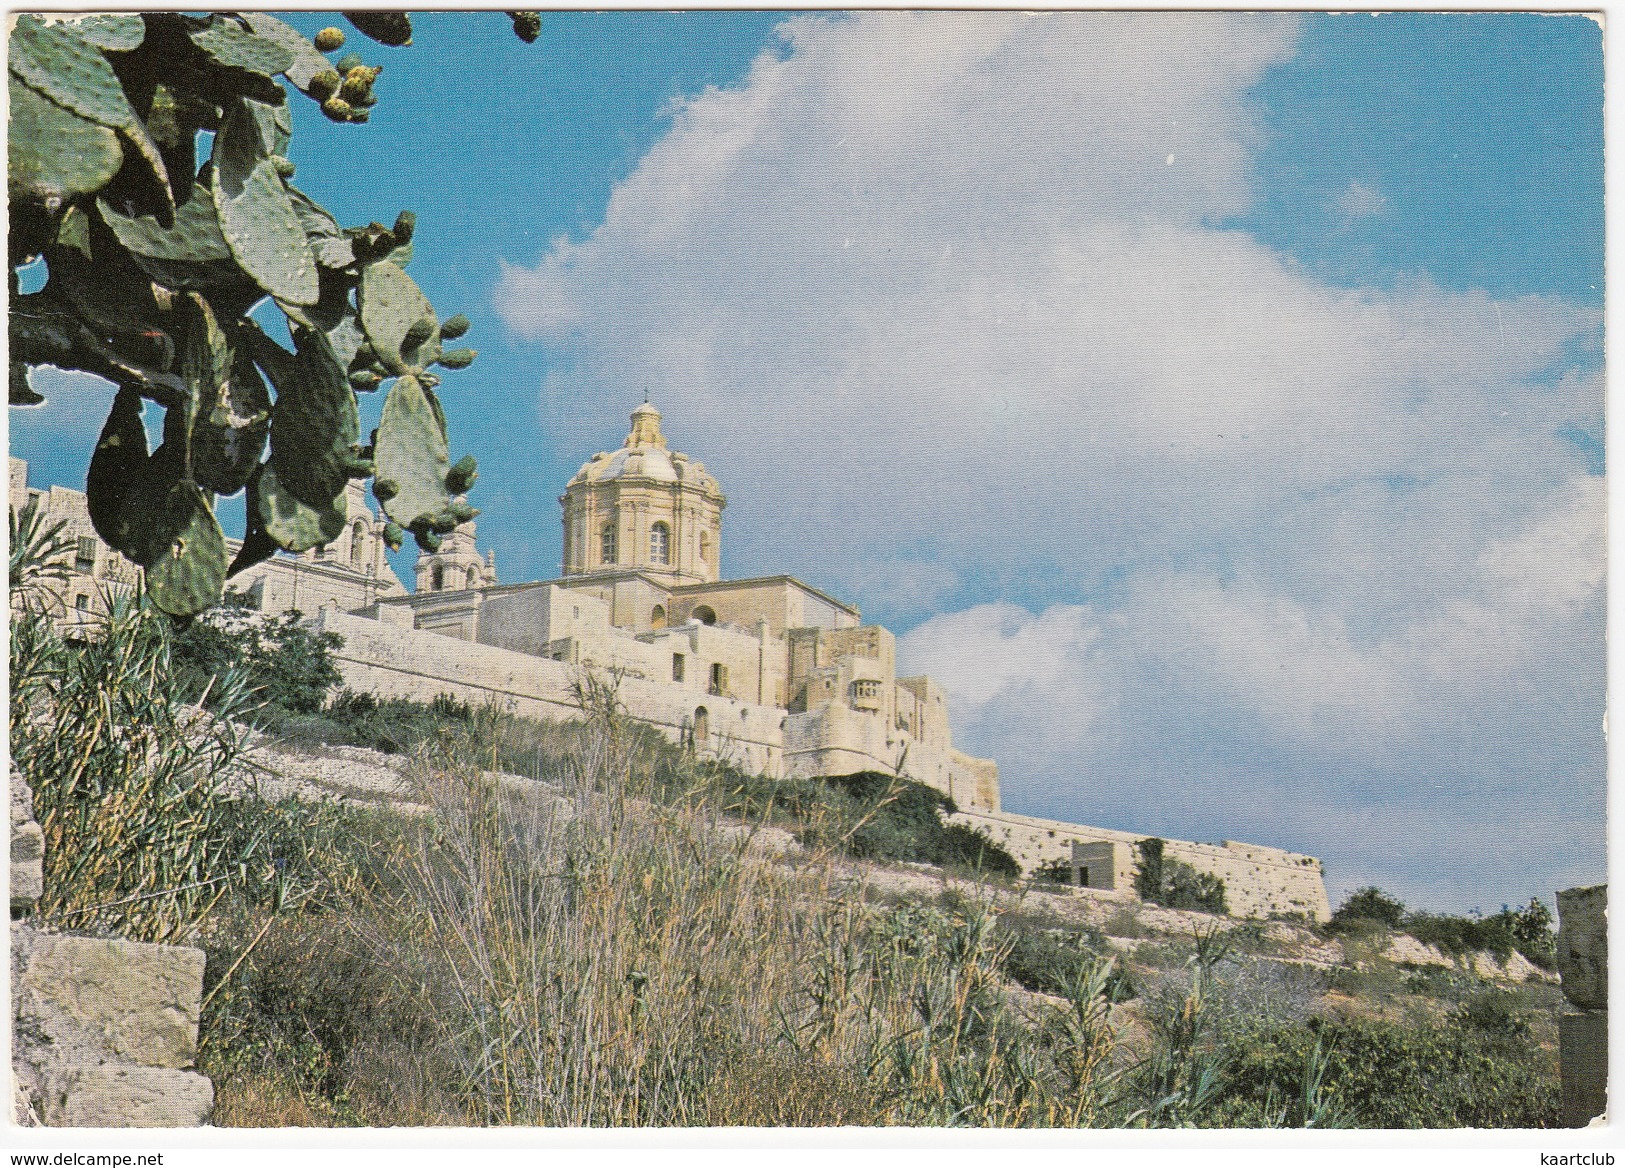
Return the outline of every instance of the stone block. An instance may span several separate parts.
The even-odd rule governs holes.
[[[173,1069],[106,1064],[71,1069],[54,1079],[43,1103],[41,1118],[46,1126],[83,1128],[194,1127],[206,1123],[212,1111],[214,1096],[212,1081],[200,1074]]]
[[[1583,1009],[1607,1009],[1607,889],[1606,884],[1557,892],[1559,927],[1556,955],[1564,993],[1573,1004]]]
[[[1597,1011],[1559,1016],[1562,1125],[1566,1127],[1585,1127],[1607,1111],[1608,1078],[1607,1011]]]
[[[25,1018],[57,1044],[77,1044],[84,1036],[96,1040],[115,1058],[148,1067],[178,1068],[190,1065],[195,1055],[205,955],[198,949],[30,932],[13,938],[16,959],[15,1008],[19,1021]]]
[[[10,773],[10,900],[13,913],[24,912],[32,908],[43,894],[43,837],[41,829],[34,817],[31,789],[18,770],[12,769]]]

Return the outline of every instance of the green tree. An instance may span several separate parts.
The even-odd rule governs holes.
[[[1332,924],[1343,925],[1356,920],[1370,920],[1396,929],[1405,917],[1405,905],[1372,885],[1353,892],[1333,914]]]
[[[385,538],[398,549],[408,529],[426,551],[474,511],[456,501],[476,477],[473,459],[450,462],[436,369],[463,369],[475,353],[446,347],[469,327],[460,315],[443,321],[404,269],[412,255],[413,213],[346,229],[292,183],[290,86],[341,124],[367,121],[379,72],[353,52],[333,62],[345,36],[328,28],[313,42],[266,14],[119,13],[71,19],[18,16],[9,41],[10,402],[40,404],[28,372],[39,365],[93,373],[118,387],[86,478],[90,515],[101,538],[141,567],[154,604],[175,616],[190,616],[218,602],[228,575],[284,549],[297,552],[326,544],[342,531],[347,480],[367,477],[390,519]],[[248,518],[241,551],[230,565],[213,498],[247,489]],[[412,31],[405,13],[354,13],[355,27],[386,45],[408,44]],[[290,354],[248,314],[268,298],[285,316],[295,347]],[[386,391],[380,426],[368,440],[359,433],[356,391]],[[150,452],[143,417],[146,401],[163,410],[162,443]],[[40,262],[47,276],[41,288],[23,296],[18,271]],[[540,23],[534,13],[514,13],[515,32],[534,41]],[[213,135],[207,162],[196,164],[201,136]]]
[[[331,655],[344,644],[337,634],[309,629],[298,611],[291,610],[276,618],[257,614],[241,595],[228,591],[222,605],[174,632],[171,654],[183,691],[194,696],[212,694],[218,679],[234,671],[244,676],[249,691],[257,701],[296,714],[320,713],[330,692],[343,681]]]

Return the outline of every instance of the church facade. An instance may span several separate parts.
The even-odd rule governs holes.
[[[450,541],[436,554],[419,557],[417,593],[385,598],[357,615],[397,630],[428,633],[527,658],[530,679],[563,702],[583,671],[614,678],[629,713],[693,748],[777,776],[808,776],[873,770],[907,774],[946,793],[961,807],[998,809],[997,764],[967,755],[953,747],[945,693],[927,677],[896,677],[894,636],[882,626],[864,624],[857,608],[787,575],[725,581],[721,573],[723,493],[703,464],[669,448],[656,407],[645,403],[632,412],[630,431],[620,449],[593,455],[560,496],[564,574],[559,579],[524,584],[424,587],[424,583],[467,580],[465,561],[479,563],[472,524],[466,524],[466,549]],[[460,654],[472,677],[488,677],[481,653],[440,644],[439,653]]]

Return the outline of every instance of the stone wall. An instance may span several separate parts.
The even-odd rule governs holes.
[[[1166,839],[1164,855],[1225,880],[1228,907],[1234,915],[1264,917],[1273,914],[1301,915],[1316,920],[1329,920],[1331,911],[1318,859],[1269,847],[1226,841],[1218,845]],[[1072,864],[1073,845],[1113,842],[1132,844],[1149,837],[1144,835],[1008,813],[968,809],[953,818],[985,833],[1008,849],[1026,871],[1049,864]],[[1133,848],[1117,850],[1119,868],[1113,878],[1116,888],[1133,888]]]
[[[179,1127],[205,1124],[213,1108],[213,1084],[190,1068],[196,1055],[205,955],[199,949],[49,933],[16,918],[27,916],[42,893],[42,835],[32,813],[32,795],[20,775],[11,771],[11,944],[13,1121],[22,1126],[85,1127]]]

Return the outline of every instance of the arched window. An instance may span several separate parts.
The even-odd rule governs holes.
[[[650,623],[652,629],[659,630],[665,628],[667,623],[667,613],[664,605],[655,605],[652,610]]]
[[[352,527],[351,536],[350,558],[352,566],[361,567],[364,562],[365,542],[365,524],[358,520]]]
[[[703,706],[696,709],[693,723],[694,743],[697,748],[706,746],[708,742],[708,710]]]
[[[617,560],[617,541],[615,523],[611,521],[603,526],[601,533],[601,564],[614,564]]]
[[[717,621],[717,616],[714,610],[709,606],[701,605],[693,610],[691,615],[695,619],[708,626],[715,625]]]
[[[440,564],[436,564],[433,568],[432,575],[432,583],[431,590],[437,592],[444,589],[444,566]]]
[[[479,585],[479,570],[475,567],[468,567],[466,578],[466,588],[470,590],[476,589]]]
[[[650,563],[658,565],[665,565],[670,563],[670,530],[667,524],[663,522],[656,522],[651,529],[650,536]]]

